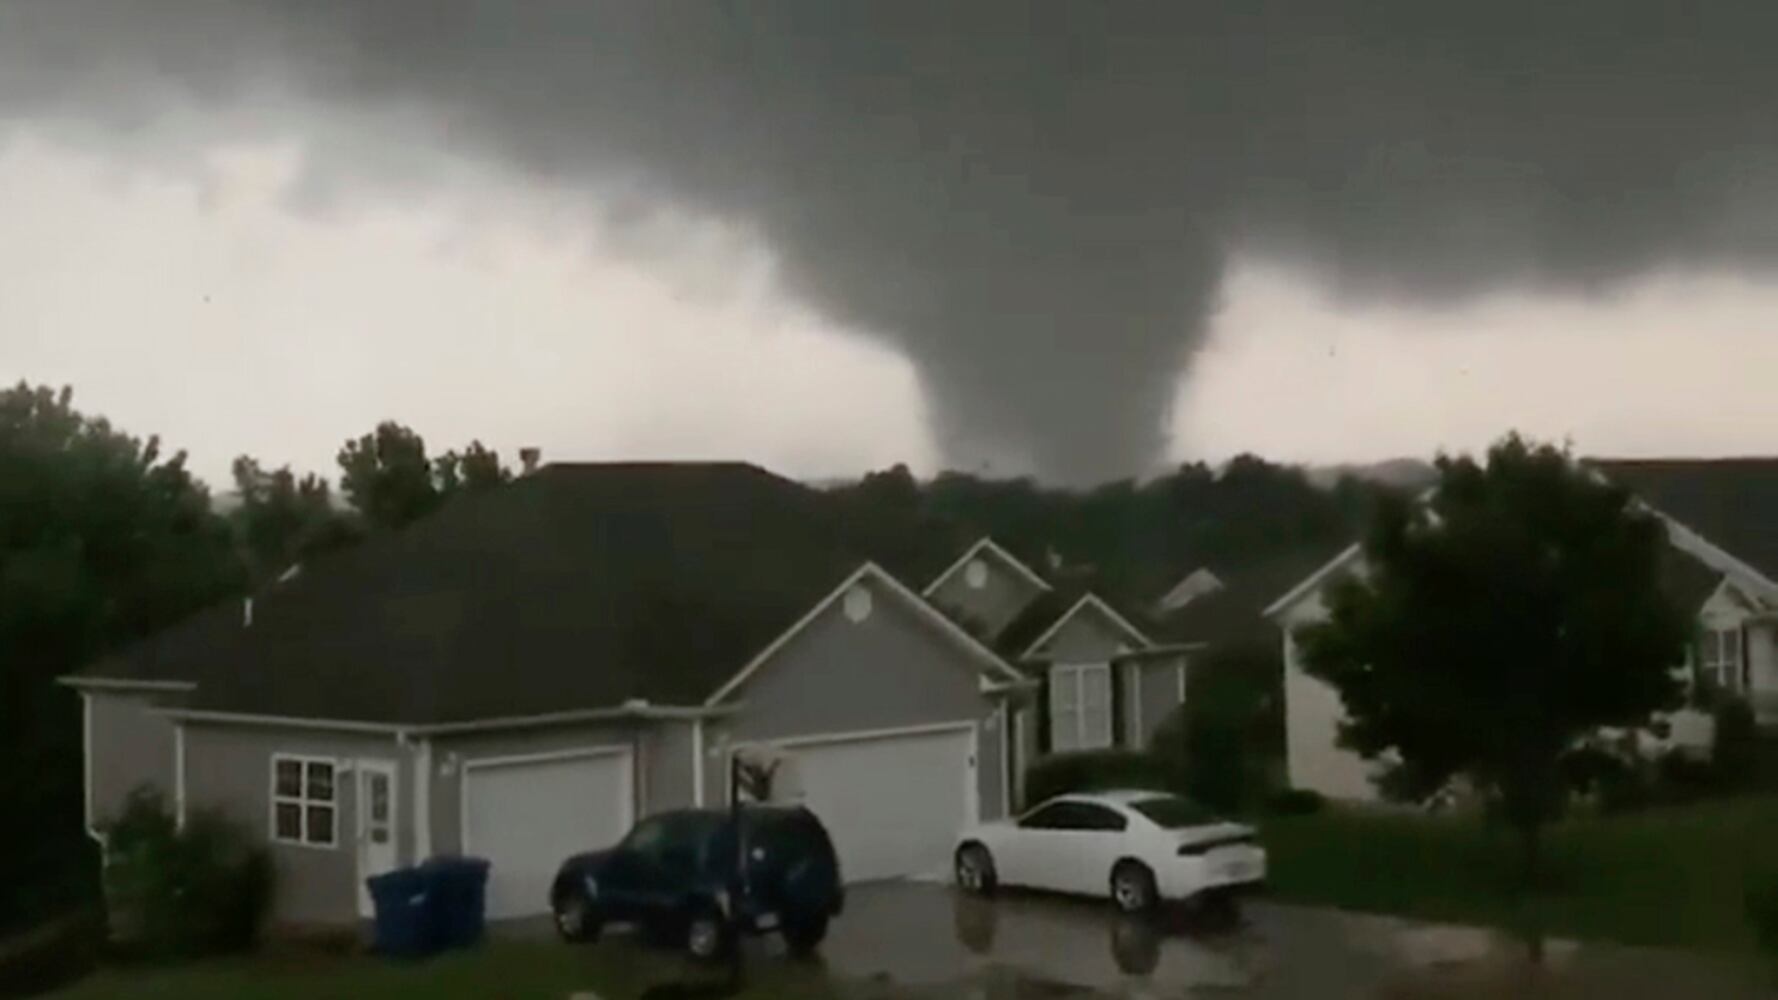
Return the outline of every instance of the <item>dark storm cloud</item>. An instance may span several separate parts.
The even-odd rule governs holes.
[[[384,109],[432,123],[432,147],[381,162],[419,169],[428,156],[485,158],[523,177],[637,205],[671,205],[732,220],[759,232],[778,255],[792,292],[829,316],[900,344],[917,365],[950,459],[1019,455],[1054,474],[1080,479],[1139,471],[1158,455],[1174,380],[1205,332],[1226,262],[1238,252],[1296,265],[1342,295],[1448,300],[1499,287],[1590,291],[1658,268],[1767,268],[1778,249],[1778,4],[1560,3],[840,3],[464,2],[0,3],[0,115],[68,117],[147,135],[166,107],[232,108],[238,128],[269,127],[250,109],[291,97],[344,115]],[[362,144],[324,146],[320,171],[351,184],[382,154]]]

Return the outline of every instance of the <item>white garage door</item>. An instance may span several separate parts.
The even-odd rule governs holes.
[[[974,728],[953,728],[935,732],[827,740],[787,746],[805,804],[820,817],[835,843],[846,882],[913,876],[938,875],[946,872],[958,832],[975,816]]]
[[[631,756],[625,748],[601,748],[567,753],[471,761],[464,764],[464,811],[465,853],[491,861],[486,912],[491,919],[545,913],[550,885],[562,861],[575,853],[610,846],[628,830],[632,820]]]

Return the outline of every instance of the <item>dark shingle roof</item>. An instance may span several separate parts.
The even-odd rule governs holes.
[[[1212,565],[1208,568],[1224,583],[1221,589],[1195,598],[1185,606],[1159,618],[1159,634],[1171,642],[1202,642],[1214,645],[1277,641],[1276,626],[1263,617],[1264,608],[1323,566],[1347,546],[1308,546],[1268,557],[1246,566]]]
[[[552,465],[503,488],[462,497],[407,529],[325,558],[257,600],[252,628],[240,628],[239,602],[201,616],[86,671],[99,676],[182,676],[199,681],[194,708],[348,720],[431,723],[614,706],[634,697],[660,704],[689,704],[706,697],[869,557],[823,495],[747,464],[638,464]]]
[[[1649,503],[1773,580],[1778,580],[1778,517],[1778,458],[1737,458],[1733,459],[1589,460],[1590,464]]]

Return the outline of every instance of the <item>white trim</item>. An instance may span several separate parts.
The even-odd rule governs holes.
[[[1027,712],[1036,710],[1021,706],[1012,713],[1014,751],[1017,756],[1013,769],[1014,785],[1011,791],[1016,793],[1010,804],[1022,809],[1025,797],[1025,782],[1026,762],[1024,758],[1026,743],[1026,726]],[[1008,817],[1015,815],[1015,809],[1009,808]]]
[[[875,729],[805,735],[792,737],[751,740],[732,744],[729,749],[731,754],[734,750],[761,747],[788,748],[832,743],[857,742],[973,729],[979,724],[973,720],[962,720]]]
[[[695,719],[693,723],[692,733],[693,777],[693,805],[697,808],[704,807],[706,794],[705,783],[706,777],[705,772],[704,719]]]
[[[1064,627],[1066,623],[1086,607],[1096,607],[1128,636],[1147,646],[1154,645],[1148,637],[1092,592],[1085,594],[1034,641],[1021,655],[1022,659],[1030,657]]]
[[[432,818],[430,806],[430,795],[433,776],[432,740],[422,738],[416,742],[413,763],[414,774],[413,793],[413,863],[418,864],[432,857]]]
[[[1182,657],[1176,668],[1177,676],[1178,704],[1185,704],[1187,688],[1187,661]]]
[[[459,767],[463,769],[499,767],[551,762],[563,760],[619,754],[633,754],[633,747],[623,744],[609,744],[548,751],[470,758],[464,759]]]
[[[1763,591],[1765,597],[1778,597],[1778,585],[1750,565],[1737,558],[1690,527],[1637,497],[1636,502],[1644,509],[1663,521],[1667,527],[1669,544],[1691,555],[1711,568],[1721,572],[1753,590]]]
[[[170,680],[144,680],[67,675],[55,679],[58,684],[76,689],[100,691],[112,690],[121,691],[140,691],[187,692],[197,689],[195,682]]]
[[[94,822],[93,763],[93,735],[91,694],[84,690],[79,692],[82,708],[83,780],[83,807],[84,825],[87,835],[103,849],[107,838],[96,829]]]
[[[902,599],[925,619],[955,641],[988,669],[1001,672],[1009,681],[1023,681],[1025,677],[985,645],[873,562],[866,562],[841,582],[838,586],[768,645],[736,674],[716,690],[703,704],[706,709],[714,708],[762,667],[779,651],[859,582],[867,578],[877,581],[892,594]]]
[[[556,751],[466,759],[459,765],[459,828],[460,854],[472,854],[470,817],[472,794],[471,771],[476,770],[584,758],[619,756],[626,758],[622,770],[624,785],[620,798],[624,811],[620,826],[626,830],[633,824],[637,815],[635,757],[631,747],[622,743]]]
[[[185,828],[187,816],[187,796],[185,727],[183,723],[174,723],[174,801],[176,828],[181,829]]]
[[[167,707],[153,709],[156,713],[177,719],[275,727],[386,734],[399,738],[448,735],[487,730],[514,729],[570,724],[575,722],[633,718],[666,720],[700,718],[736,711],[740,705],[714,707],[660,706],[634,704],[615,707],[575,710],[526,716],[497,717],[454,723],[404,724],[327,719]]]
[[[1013,714],[1006,699],[1001,699],[998,704],[996,710],[1000,744],[1000,773],[997,780],[1001,791],[1001,818],[1011,817],[1013,811],[1013,777],[1017,772],[1011,757],[1011,740],[1009,731],[1012,725]]]
[[[152,710],[157,713],[178,720],[256,725],[280,728],[310,729],[396,735],[412,731],[414,727],[372,722],[323,719],[163,707]]]
[[[1025,563],[1015,557],[988,536],[984,536],[965,551],[963,555],[943,571],[919,593],[924,597],[928,597],[938,590],[951,576],[960,571],[974,558],[984,551],[994,554],[1009,566],[1023,579],[1045,592],[1052,589],[1051,585]]]
[[[278,845],[317,850],[337,850],[340,846],[339,832],[342,794],[340,786],[343,769],[340,758],[318,755],[308,755],[275,751],[268,756],[268,835],[271,842]],[[307,798],[307,770],[310,763],[324,763],[332,766],[332,799],[330,803]],[[308,820],[307,811],[310,805],[323,805],[331,808],[330,843],[310,842],[306,837]],[[301,764],[300,795],[295,798],[277,795],[277,766],[280,761],[292,761]],[[294,839],[279,836],[277,830],[277,807],[280,801],[297,804],[300,814],[300,824],[304,835]]]
[[[1184,577],[1156,602],[1156,606],[1163,611],[1173,611],[1184,607],[1198,597],[1224,589],[1227,585],[1207,566],[1194,569]],[[1204,589],[1184,594],[1197,580],[1206,580],[1207,584]]]
[[[1361,554],[1361,546],[1354,542],[1270,604],[1260,613],[1263,618],[1271,618],[1296,603],[1299,599],[1319,586],[1327,577],[1341,569]]]

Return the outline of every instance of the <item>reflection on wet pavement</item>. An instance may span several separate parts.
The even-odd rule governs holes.
[[[875,986],[863,995],[954,997],[1006,1000],[1071,997],[1195,998],[1218,997],[1438,1000],[1609,997],[1613,1000],[1695,997],[1725,1000],[1771,996],[1769,974],[1735,961],[1686,953],[1545,940],[1537,949],[1504,933],[1252,901],[1237,927],[1207,927],[1178,912],[1153,922],[1120,917],[1102,903],[1013,894],[986,901],[933,885],[884,884],[855,888],[823,951],[827,968],[834,975]]]

